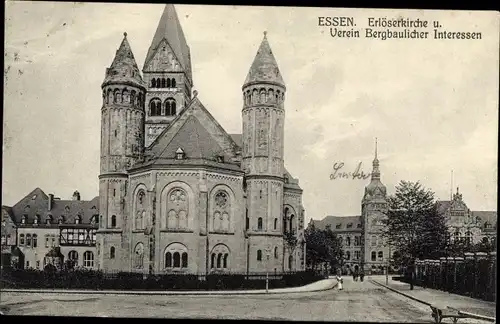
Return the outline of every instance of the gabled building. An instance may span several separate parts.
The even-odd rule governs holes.
[[[42,269],[47,263],[46,257],[53,247],[59,247],[62,254],[66,260],[73,260],[75,264],[85,266],[89,268],[95,268],[95,233],[98,227],[99,203],[98,196],[90,201],[81,201],[79,192],[75,191],[71,200],[62,200],[51,194],[47,195],[40,188],[36,188],[12,207],[3,207],[2,213],[9,216],[12,220],[16,229],[16,245],[23,257],[22,267],[29,268]]]
[[[285,84],[266,35],[262,41],[242,87],[242,134],[228,134],[192,89],[194,84],[190,50],[173,5],[166,5],[146,56],[141,76],[126,33],[102,84],[101,131],[101,158],[99,182],[100,220],[97,235],[97,263],[99,268],[108,271],[133,271],[143,273],[187,272],[205,274],[211,272],[237,272],[244,273],[272,271],[278,272],[303,269],[305,265],[304,243],[302,239],[304,212],[302,204],[302,188],[284,167]],[[293,232],[299,239],[299,248],[289,248],[284,238],[285,230]]]

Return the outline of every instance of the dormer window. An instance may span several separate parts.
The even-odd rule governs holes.
[[[357,228],[362,228],[362,224],[360,223],[358,223],[357,226]]]
[[[58,221],[59,224],[63,224],[64,222],[64,218],[65,217],[61,216]]]
[[[80,224],[81,222],[81,216],[77,216],[75,220],[75,224]]]
[[[40,216],[38,215],[36,215],[34,219],[34,224],[38,224],[40,220]]]
[[[347,228],[352,228],[353,224],[352,223],[348,223],[347,226]]]
[[[216,161],[219,163],[223,163],[224,161],[224,157],[222,156],[216,156]]]
[[[69,206],[65,206],[65,211],[67,214],[70,210],[70,207]]]
[[[184,151],[179,147],[176,152],[176,158],[177,160],[181,160],[184,159],[185,155]]]
[[[31,199],[34,200],[36,199],[37,195],[33,195]]]
[[[25,215],[22,216],[21,224],[26,224],[27,216]]]
[[[341,224],[336,224],[336,229],[340,229],[341,228]]]
[[[46,219],[46,224],[48,225],[52,223],[52,216],[50,215],[48,215]]]
[[[288,184],[289,183],[289,179],[290,178],[286,177],[284,178],[284,182]]]

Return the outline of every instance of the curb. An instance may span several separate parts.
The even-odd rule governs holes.
[[[210,296],[217,295],[221,296],[248,295],[259,295],[282,294],[317,292],[331,290],[335,288],[338,283],[336,282],[329,285],[325,288],[321,288],[299,291],[296,290],[292,291],[279,291],[279,289],[270,289],[267,293],[265,290],[231,291],[113,291],[85,290],[75,291],[53,290],[48,289],[40,290],[16,289],[1,289],[0,292],[29,293],[44,293],[67,294],[80,294],[78,295],[87,294],[110,295],[161,295],[166,296],[171,295],[184,296],[205,295]],[[305,286],[295,288],[301,288]],[[292,287],[287,289],[293,289]]]
[[[374,280],[370,280],[371,282],[383,287],[394,292],[395,292],[408,298],[429,306],[433,305],[432,304],[409,295],[395,289],[387,286]],[[496,318],[494,318],[482,315],[467,312],[461,311],[457,309],[458,312],[462,314],[467,315],[474,318],[482,320],[496,322]]]
[[[398,290],[385,285],[378,282],[372,279],[370,279],[371,282],[383,287],[397,293],[406,297],[413,300],[426,305],[429,306],[433,305],[432,304],[414,297],[404,293]]]

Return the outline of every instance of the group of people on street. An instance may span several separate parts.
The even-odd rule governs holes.
[[[365,281],[364,280],[364,272],[363,270],[359,271],[356,270],[352,272],[353,280],[354,281],[358,281],[358,277],[361,282]],[[343,290],[343,280],[341,272],[338,272],[336,279],[338,283],[338,288],[339,290]]]

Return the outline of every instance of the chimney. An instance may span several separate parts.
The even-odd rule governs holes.
[[[77,191],[76,190],[73,194],[73,200],[78,200],[79,202],[80,198],[80,193]]]
[[[48,211],[51,211],[53,206],[54,196],[53,194],[49,194],[48,207]]]

